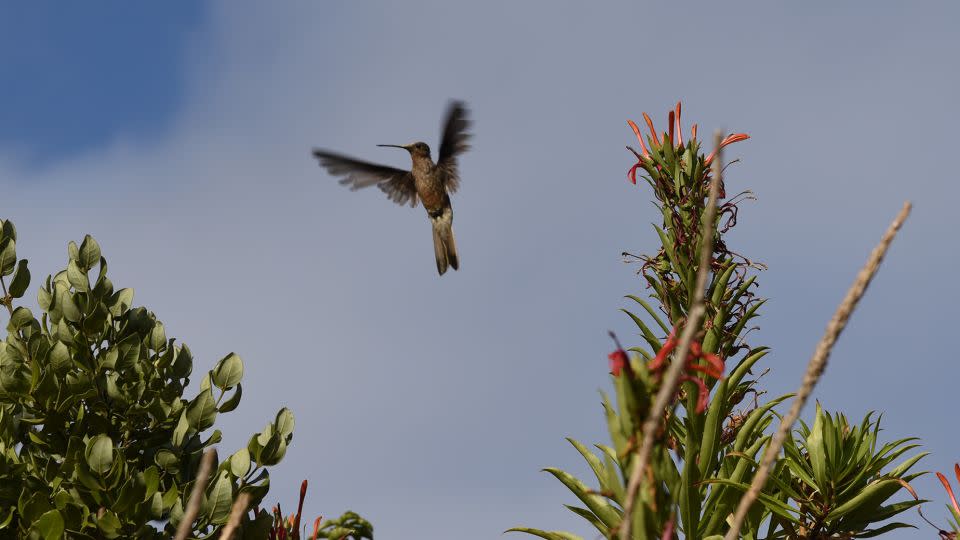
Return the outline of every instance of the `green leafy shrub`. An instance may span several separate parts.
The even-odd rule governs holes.
[[[80,245],[69,242],[67,268],[45,279],[38,292],[40,318],[14,301],[24,295],[31,281],[27,261],[16,258],[16,231],[11,221],[0,221],[0,282],[4,286],[2,302],[9,315],[6,338],[0,344],[0,533],[33,538],[160,538],[170,537],[182,517],[203,451],[221,440],[221,431],[212,429],[219,414],[232,411],[241,403],[243,363],[237,354],[227,354],[201,380],[199,392],[190,399],[184,397],[195,363],[189,348],[168,337],[162,323],[148,309],[133,306],[133,289],[115,289],[107,274],[107,263],[96,240],[87,235]],[[247,445],[216,465],[202,499],[192,536],[198,538],[215,537],[229,516],[232,504],[238,493],[249,493],[253,504],[259,503],[270,488],[267,467],[280,462],[293,435],[294,415],[284,407]]]

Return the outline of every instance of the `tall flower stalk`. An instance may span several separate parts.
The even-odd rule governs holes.
[[[600,489],[594,489],[558,468],[545,469],[570,489],[584,506],[567,506],[588,521],[606,538],[659,539],[720,537],[729,529],[728,520],[750,482],[762,451],[771,438],[766,431],[776,417],[773,408],[790,396],[783,396],[761,403],[754,368],[770,349],[748,343],[747,336],[764,300],[755,295],[757,271],[764,267],[728,249],[724,236],[737,222],[739,203],[754,197],[749,190],[728,198],[724,179],[717,177],[719,202],[714,213],[707,210],[711,184],[721,168],[719,150],[750,138],[743,132],[722,138],[709,154],[704,153],[695,123],[684,137],[680,102],[667,116],[667,129],[658,133],[651,118],[644,112],[645,131],[629,120],[640,150],[627,146],[636,159],[626,176],[635,185],[641,179],[652,189],[659,216],[653,227],[661,244],[653,255],[623,255],[638,264],[645,291],[627,296],[639,308],[622,310],[636,325],[643,344],[624,349],[618,344],[609,357],[615,400],[603,393],[602,400],[612,445],[596,444],[596,452],[576,440],[568,439],[590,465]],[[888,463],[914,446],[906,439],[875,448],[876,424],[869,416],[851,435],[845,420],[824,421],[820,409],[814,428],[799,431],[746,520],[742,538],[851,538],[874,531],[870,514],[915,476],[906,473],[922,454],[885,473]],[[680,386],[665,409],[650,411],[655,397],[665,383],[665,371],[676,361]],[[510,529],[553,540],[578,538],[571,533],[522,527]],[[869,462],[869,474],[842,476],[839,469]],[[908,501],[876,513],[883,520],[919,502]],[[678,344],[682,330],[693,336],[685,353]],[[803,475],[816,464],[818,473],[812,486]],[[651,453],[641,461],[637,454],[646,441]],[[700,297],[704,316],[691,316]],[[644,422],[651,423],[650,440],[644,441]],[[821,475],[826,462],[839,468]],[[825,436],[831,442],[826,447],[816,439]],[[663,387],[668,400],[673,386]],[[834,446],[838,440],[847,442],[839,450]]]

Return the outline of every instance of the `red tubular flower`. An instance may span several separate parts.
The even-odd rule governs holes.
[[[661,540],[672,540],[675,526],[675,522],[673,516],[665,523],[663,531],[661,535]]]
[[[951,486],[945,476],[942,473],[938,472],[936,474],[950,497],[954,510],[958,513],[960,513],[960,507]],[[960,464],[955,464],[955,475],[960,483]]]
[[[702,414],[707,407],[709,396],[709,391],[701,378],[689,375],[686,375],[681,378],[681,382],[687,382],[687,381],[695,383],[698,387],[698,397],[696,411],[697,414]]]
[[[314,525],[313,533],[311,537],[312,540],[317,540],[320,529],[320,527],[322,520],[322,516],[316,518]]]
[[[654,143],[658,146],[662,146],[658,136],[651,119],[645,112],[642,114],[645,121],[651,133]]]
[[[675,111],[675,131],[677,135],[677,146],[683,147],[684,145],[682,136],[681,117],[681,103],[682,102],[678,101]]]
[[[716,155],[718,151],[727,145],[749,139],[750,135],[744,133],[730,135],[723,139],[717,148],[710,153],[705,160],[705,165],[709,165]]]
[[[621,348],[608,355],[611,372],[613,376],[620,376],[628,361],[629,361],[626,353]]]
[[[694,382],[698,387],[698,396],[696,412],[701,413],[706,409],[709,397],[709,391],[702,378],[692,375],[695,371],[717,379],[722,379],[726,364],[718,355],[704,352],[701,343],[694,341],[690,345],[685,367],[685,373],[681,378],[681,382]],[[657,374],[664,368],[667,358],[676,347],[677,343],[676,335],[676,328],[674,328],[654,358],[647,366],[650,371]],[[705,364],[697,363],[697,360],[703,360]]]
[[[649,153],[644,142],[643,137],[637,125],[631,120],[627,120],[628,125],[632,128],[637,138],[641,148],[644,157],[650,157]]]
[[[676,345],[675,333],[675,329],[670,331],[670,333],[665,343],[660,349],[654,359],[648,365],[648,369],[653,372],[660,370],[665,362],[668,355],[672,352]]]
[[[671,146],[674,146],[675,122],[675,111],[668,111],[668,138]]]

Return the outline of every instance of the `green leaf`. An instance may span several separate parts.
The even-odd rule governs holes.
[[[186,408],[186,418],[190,426],[198,431],[202,431],[212,426],[214,422],[217,412],[216,402],[210,389],[206,389],[199,394]]]
[[[0,276],[10,275],[14,270],[16,262],[16,254],[15,241],[10,237],[0,241]]]
[[[616,509],[603,497],[594,493],[584,484],[579,480],[571,475],[559,469],[553,468],[546,468],[544,471],[551,473],[578,497],[587,507],[591,511],[608,527],[614,527],[618,525],[621,519],[620,512]]]
[[[187,436],[191,426],[188,420],[186,411],[184,410],[179,419],[178,423],[173,432],[171,441],[174,446],[181,447],[185,444]],[[164,465],[158,462],[158,465],[162,466]]]
[[[8,324],[8,328],[12,328],[15,331],[23,327],[28,325],[34,321],[33,313],[28,308],[20,306],[13,311]]]
[[[814,424],[805,442],[814,478],[821,492],[826,492],[828,485],[827,462],[827,457],[824,445],[824,419],[825,415],[819,403],[817,403]]]
[[[109,303],[111,315],[118,317],[132,307],[134,292],[132,288],[124,288],[112,294]]]
[[[221,403],[218,408],[219,413],[226,413],[235,410],[240,402],[242,395],[242,384],[238,383],[232,395]]]
[[[54,509],[42,514],[39,519],[35,521],[31,528],[40,534],[41,538],[45,540],[59,540],[63,535],[65,527],[63,518],[58,510]]]
[[[100,434],[89,440],[86,445],[85,457],[88,465],[92,471],[101,475],[109,471],[113,464],[113,442],[111,438],[104,434]]]
[[[250,470],[251,466],[251,458],[249,450],[246,448],[242,448],[233,454],[230,458],[230,471],[235,477],[242,478],[246,476]]]
[[[72,295],[66,287],[58,284],[55,289],[58,291],[56,304],[65,319],[70,322],[79,322],[81,315],[81,313],[74,300]]]
[[[84,271],[87,271],[100,261],[101,257],[101,248],[90,234],[86,235],[79,248],[78,253],[77,262]]]
[[[664,333],[670,333],[670,328],[665,323],[660,316],[648,302],[634,295],[626,295],[626,298],[629,298],[640,304],[655,321]]]
[[[568,509],[593,525],[600,533],[603,537],[609,537],[610,529],[603,524],[593,513],[586,509],[580,507],[569,505],[563,505]]]
[[[209,518],[212,523],[219,524],[224,524],[229,517],[233,498],[233,489],[234,485],[231,480],[227,471],[222,471],[208,493],[208,499],[210,507]]]
[[[528,534],[549,540],[583,540],[582,537],[575,535],[575,534],[563,531],[545,531],[538,529],[522,527],[514,527],[503,532],[519,532]]]
[[[289,440],[293,433],[294,427],[294,416],[291,410],[285,407],[284,406],[277,414],[275,421],[275,429],[285,440]]]
[[[140,351],[141,343],[137,334],[131,334],[124,339],[117,345],[118,355],[114,369],[119,372],[125,372],[133,367],[139,361],[141,350]]]
[[[9,295],[13,298],[21,298],[29,285],[31,276],[28,267],[28,259],[22,259],[17,262],[16,270],[11,281],[8,291]]]
[[[155,466],[151,466],[143,471],[143,482],[145,491],[143,501],[150,499],[157,493],[160,485],[160,474],[158,468]]]
[[[847,500],[832,510],[826,517],[828,521],[841,518],[849,513],[853,519],[858,519],[858,515],[875,511],[882,503],[902,487],[898,480],[888,478],[874,481],[863,489],[855,496]]]
[[[67,277],[70,284],[77,290],[83,292],[87,292],[89,289],[89,282],[88,277],[84,270],[79,267],[76,261],[71,260],[68,264],[67,269]]]
[[[114,511],[106,510],[103,515],[96,519],[97,526],[106,538],[110,539],[119,537],[118,531],[121,529],[121,523]]]
[[[212,380],[213,384],[222,390],[227,390],[239,384],[243,376],[243,362],[239,356],[232,352],[219,361],[213,371]]]
[[[16,229],[12,221],[8,220],[0,220],[0,241],[10,239],[15,241],[17,237],[16,233]]]
[[[147,344],[149,348],[155,351],[160,351],[166,344],[167,339],[166,337],[164,325],[158,321],[153,327],[150,333]]]

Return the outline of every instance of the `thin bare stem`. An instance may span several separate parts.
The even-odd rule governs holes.
[[[221,540],[230,540],[236,530],[239,526],[250,505],[251,497],[249,493],[245,492],[239,495],[232,506],[230,517],[221,534]]]
[[[907,200],[902,208],[870,255],[869,259],[858,275],[831,319],[822,338],[816,348],[810,361],[790,410],[784,418],[764,454],[762,462],[755,475],[748,491],[742,496],[728,532],[725,536],[725,540],[737,540],[747,513],[764,486],[774,463],[793,425],[819,379],[824,371],[833,346],[877,271],[893,239],[910,212],[911,204]]]
[[[203,453],[197,476],[194,482],[189,501],[176,532],[174,540],[186,540],[193,529],[193,523],[196,519],[199,511],[204,491],[208,482],[212,467],[217,454],[215,449],[211,448]]]
[[[702,226],[700,257],[693,300],[687,316],[673,360],[665,374],[661,385],[650,411],[642,427],[642,443],[636,457],[637,461],[628,483],[623,516],[620,528],[620,540],[631,540],[632,515],[636,501],[653,448],[655,435],[666,409],[671,408],[693,339],[698,331],[705,313],[704,295],[712,256],[717,202],[722,171],[722,160],[720,143],[723,139],[719,130],[715,137],[716,156],[713,162],[713,176],[710,186],[709,197]]]

